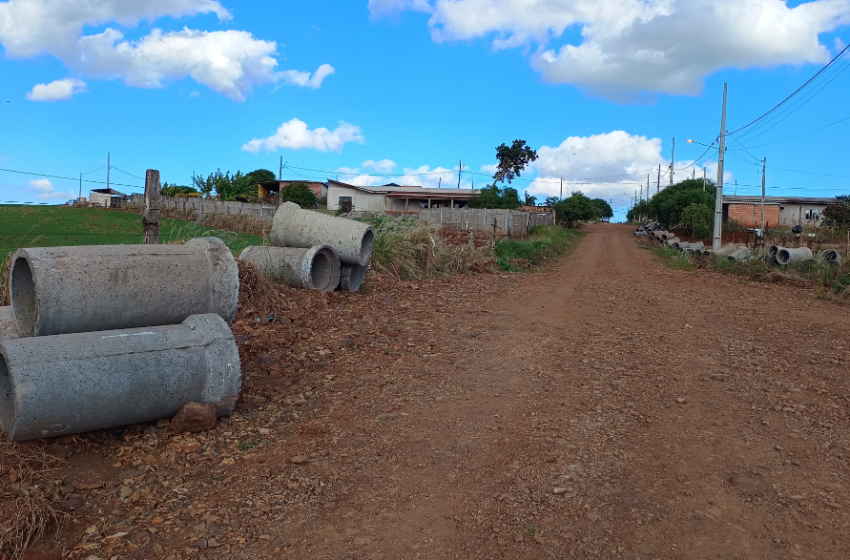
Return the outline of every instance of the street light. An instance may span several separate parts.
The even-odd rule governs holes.
[[[688,138],[687,143],[692,143],[697,144],[711,148],[713,147],[713,143],[712,145],[708,145],[700,142],[695,141],[691,139],[689,139]]]

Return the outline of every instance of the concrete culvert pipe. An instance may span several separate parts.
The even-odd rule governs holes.
[[[0,309],[0,340],[19,338],[19,334],[16,327],[13,314],[10,306],[2,306]]]
[[[740,247],[726,257],[732,261],[742,261],[750,257],[751,254],[749,249],[746,247]]]
[[[232,333],[226,322],[214,314],[190,316],[182,324],[154,327],[7,340],[0,341],[0,423],[11,441],[22,441],[98,430],[173,417],[187,402],[208,402],[216,404],[218,416],[231,413],[241,390],[241,371],[239,353]]]
[[[673,247],[676,242],[682,241],[677,237],[671,237],[662,243],[665,245],[669,247]]]
[[[807,247],[800,247],[798,248],[780,248],[776,254],[776,260],[779,265],[786,265],[797,262],[805,262],[813,259],[813,252]]]
[[[702,242],[691,243],[690,248],[693,250],[699,250],[701,251],[704,247],[704,243]]]
[[[821,252],[818,256],[818,260],[826,264],[840,266],[842,262],[841,254],[837,251],[832,249],[828,249]]]
[[[303,210],[295,203],[287,202],[282,204],[275,214],[270,236],[273,245],[279,247],[309,248],[324,245],[332,247],[336,252],[340,261],[363,266],[368,265],[373,247],[375,236],[374,228],[367,224],[344,218],[330,216],[316,212]]]
[[[779,250],[783,248],[783,247],[776,245],[772,245],[767,247],[766,254],[766,260],[770,261],[775,259],[777,254]]]
[[[671,244],[671,246],[679,250],[679,251],[683,251],[688,248],[690,247],[690,243],[681,241],[677,241]]]
[[[236,262],[227,246],[220,239],[209,237],[194,239],[183,245],[137,245],[29,248],[17,250],[13,258],[11,273],[11,306],[20,335],[24,337],[54,335],[159,325],[177,324],[194,314],[216,313],[230,324],[237,310],[239,281]]]
[[[338,288],[343,291],[355,292],[359,290],[365,278],[367,267],[345,263],[341,264],[340,280]]]
[[[647,232],[645,231],[635,231],[634,234],[635,237],[643,237],[647,236]]]
[[[253,246],[245,249],[240,255],[240,259],[254,263],[262,273],[275,281],[282,282],[297,288],[316,289],[322,291],[333,291],[340,282],[340,263],[336,253],[328,246],[318,246],[307,249],[286,247]]]
[[[716,250],[712,250],[712,255],[720,258],[727,257],[733,253],[738,250],[739,246],[735,244],[727,244],[722,246]]]

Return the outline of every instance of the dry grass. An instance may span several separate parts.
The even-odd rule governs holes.
[[[0,494],[0,556],[12,560],[20,560],[32,544],[43,537],[46,531],[53,527],[62,527],[68,521],[68,516],[56,510],[52,503],[60,499],[55,490],[55,482],[49,475],[61,461],[45,452],[44,446],[38,443],[16,444],[8,442],[4,438],[0,443],[0,479],[2,483]]]
[[[5,306],[10,305],[10,286],[11,278],[9,272],[11,268],[12,260],[14,253],[9,252],[6,257],[4,262],[0,267],[0,306]]]

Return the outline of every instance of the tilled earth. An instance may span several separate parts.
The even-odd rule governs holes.
[[[29,558],[269,558],[336,559],[608,558],[659,559],[844,558],[850,556],[850,481],[848,477],[848,381],[850,316],[846,307],[817,300],[807,290],[666,269],[632,240],[629,226],[593,225],[573,253],[549,271],[530,275],[484,274],[416,284],[378,281],[364,293],[322,295],[285,289],[270,292],[255,309],[243,309],[234,327],[243,357],[246,390],[236,413],[205,435],[172,434],[165,422],[35,444],[64,459],[47,491],[71,519],[65,529],[40,541]],[[4,482],[6,495],[21,488]]]

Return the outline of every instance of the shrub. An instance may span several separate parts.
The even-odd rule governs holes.
[[[314,208],[318,206],[318,201],[315,194],[306,183],[301,182],[297,182],[291,184],[280,191],[281,202],[293,202],[307,208]]]

